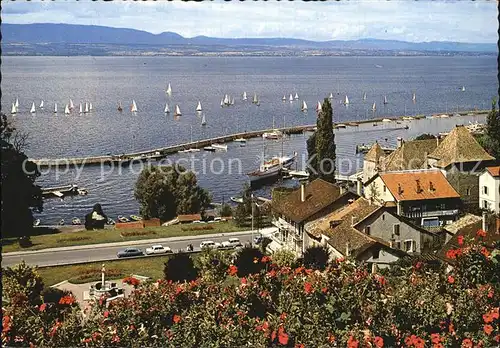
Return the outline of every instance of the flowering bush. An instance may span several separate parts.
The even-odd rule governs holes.
[[[267,255],[256,260],[261,271],[241,277],[238,265],[229,265],[217,279],[203,276],[191,281],[177,282],[162,280],[152,283],[141,283],[130,297],[113,302],[106,308],[105,301],[97,301],[85,315],[84,322],[72,303],[61,310],[61,315],[48,317],[45,308],[11,302],[4,313],[2,340],[14,346],[32,343],[39,346],[158,346],[165,347],[232,346],[335,347],[491,347],[500,345],[499,318],[500,286],[490,269],[500,261],[496,249],[486,256],[479,245],[462,250],[452,271],[447,274],[420,261],[407,267],[399,267],[398,272],[368,273],[365,266],[355,264],[349,260],[335,262],[322,271],[299,267],[278,266]],[[476,273],[473,279],[469,277],[472,267]],[[22,343],[16,343],[16,339],[23,339]]]
[[[131,285],[135,288],[140,284],[140,281],[138,279],[131,276],[129,276],[123,279],[123,283]]]

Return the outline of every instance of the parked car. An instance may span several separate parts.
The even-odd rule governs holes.
[[[162,245],[154,245],[151,247],[146,249],[146,254],[148,255],[157,254],[172,253],[172,252],[171,248],[167,247],[163,247]]]
[[[202,249],[207,248],[220,248],[222,244],[211,241],[202,241],[200,244],[200,248]]]
[[[118,258],[127,257],[140,256],[144,255],[142,251],[140,249],[136,248],[125,248],[127,249],[118,252],[117,255]]]
[[[238,238],[231,238],[227,241],[222,242],[222,247],[227,248],[234,248],[242,246],[242,244]]]

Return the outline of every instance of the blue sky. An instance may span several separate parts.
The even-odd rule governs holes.
[[[411,41],[415,42],[430,41],[447,41],[496,43],[498,26],[496,1],[479,0],[439,1],[421,1],[401,0],[397,1],[355,0],[335,2],[269,1],[226,2],[219,0],[199,3],[191,2],[137,1],[92,2],[88,0],[33,1],[28,3],[24,1],[2,2],[2,20],[6,23],[63,23],[97,25],[132,28],[157,33],[168,31],[176,32],[186,37],[201,35],[230,38],[239,37],[289,37],[321,41],[337,39],[343,40],[370,38]]]

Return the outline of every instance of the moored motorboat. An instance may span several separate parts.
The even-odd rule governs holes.
[[[214,152],[217,150],[212,146],[206,146],[202,149],[204,149],[204,151]]]
[[[81,225],[81,220],[79,218],[75,217],[73,217],[72,220],[72,225]]]
[[[143,218],[137,215],[130,215],[130,219],[133,221],[139,221],[143,220]]]
[[[121,223],[126,223],[130,221],[129,219],[123,216],[119,215],[118,217],[118,221]]]
[[[218,150],[222,150],[227,151],[227,145],[225,144],[220,144],[216,143],[211,145],[212,147]]]
[[[243,198],[241,197],[232,197],[234,196],[230,197],[230,199],[231,201],[236,203],[241,204],[243,203]]]
[[[346,125],[344,124],[339,124],[334,126],[335,129],[339,129],[346,128]]]
[[[40,219],[36,219],[35,221],[34,219],[33,226],[39,226],[41,222],[41,220]]]

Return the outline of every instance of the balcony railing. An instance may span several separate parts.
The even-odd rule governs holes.
[[[450,216],[457,215],[458,213],[458,209],[453,209],[451,210],[445,210],[425,211],[426,212],[419,211],[415,211],[409,212],[411,211],[402,212],[402,214],[401,215],[406,217],[413,218],[431,217],[446,216]]]

